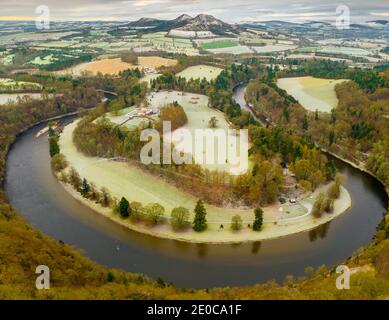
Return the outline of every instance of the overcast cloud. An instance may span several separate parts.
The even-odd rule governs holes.
[[[352,22],[360,22],[377,19],[389,19],[389,2],[385,5],[383,0],[358,0],[341,2],[330,0],[313,1],[303,0],[264,0],[260,1],[246,0],[215,0],[211,1],[201,0],[45,0],[22,0],[18,2],[14,0],[0,0],[1,7],[0,14],[0,19],[27,17],[31,18],[36,16],[35,9],[41,5],[48,5],[53,20],[87,20],[91,19],[118,20],[135,20],[141,17],[151,17],[165,19],[174,18],[183,13],[194,15],[201,13],[211,14],[229,22],[276,20],[299,21],[312,20],[318,20],[335,21],[336,17],[335,13],[337,5],[344,4],[350,8]]]

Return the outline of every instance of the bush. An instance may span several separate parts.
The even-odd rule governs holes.
[[[240,216],[238,215],[236,215],[232,217],[231,224],[231,229],[235,231],[237,231],[241,229],[242,227],[242,220]]]
[[[111,204],[112,200],[110,195],[108,191],[104,186],[101,190],[100,197],[99,195],[100,200],[100,204],[104,207],[109,207]]]
[[[65,156],[59,153],[53,156],[51,160],[51,167],[54,172],[59,172],[66,168],[68,166],[68,162],[66,160]]]
[[[68,179],[71,185],[78,191],[79,191],[82,183],[82,181],[77,171],[72,167],[70,170]]]
[[[130,206],[132,210],[131,219],[135,221],[137,221],[141,220],[144,214],[144,210],[142,204],[139,202],[134,201],[132,202],[131,202]]]

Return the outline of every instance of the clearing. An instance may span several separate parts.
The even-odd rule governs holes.
[[[223,69],[216,67],[205,65],[195,65],[197,66],[193,66],[189,67],[177,74],[177,76],[183,77],[187,79],[188,80],[192,78],[195,79],[199,79],[206,78],[207,81],[210,81],[216,79],[219,74],[223,71]]]

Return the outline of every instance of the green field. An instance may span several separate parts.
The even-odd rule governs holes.
[[[201,46],[201,48],[206,49],[216,49],[232,47],[239,46],[239,42],[238,41],[230,40],[218,40],[220,41],[216,41],[205,43],[204,42]]]

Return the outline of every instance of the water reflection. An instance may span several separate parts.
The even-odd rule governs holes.
[[[310,242],[313,242],[317,240],[318,238],[323,239],[327,236],[328,232],[330,227],[331,221],[328,222],[316,228],[309,231],[308,234],[308,235]]]
[[[252,254],[256,254],[260,251],[261,247],[261,242],[259,241],[257,241],[253,243],[252,246],[251,252]]]

